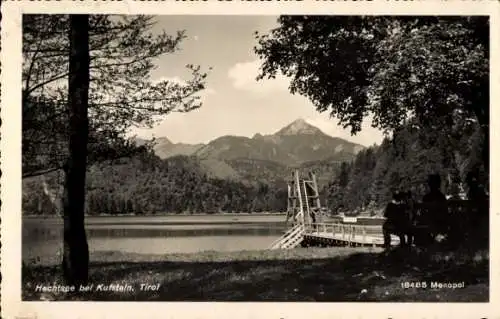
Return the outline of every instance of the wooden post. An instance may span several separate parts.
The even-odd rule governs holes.
[[[315,205],[318,211],[318,214],[317,219],[319,216],[320,211],[321,213],[321,205],[319,197],[319,193],[317,183],[316,175],[312,172],[310,174],[312,180],[314,191],[315,200]]]
[[[299,201],[299,214],[301,214],[301,220],[302,224],[305,224],[305,213],[303,210],[303,204],[301,190],[300,185],[300,181],[299,174],[298,170],[295,170],[295,187],[297,192],[297,196]]]
[[[350,232],[351,234],[350,239],[352,244],[350,245],[355,246],[355,240],[354,242],[355,236],[355,229],[354,225],[351,225],[351,229]]]
[[[349,246],[351,246],[351,242],[352,234],[351,235],[352,230],[351,225],[348,225],[347,228],[347,239]]]

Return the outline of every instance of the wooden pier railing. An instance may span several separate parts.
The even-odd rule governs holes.
[[[349,245],[379,245],[383,244],[382,225],[359,225],[335,223],[315,223],[306,226],[299,224],[290,229],[281,237],[271,244],[270,249],[288,249],[297,247],[302,242],[304,238],[315,241],[337,243]],[[395,237],[396,244],[399,240]]]
[[[316,223],[306,228],[304,235],[319,238],[329,239],[339,241],[343,241],[347,243],[370,244],[380,244],[383,242],[382,227],[381,225],[359,225],[353,224],[331,223]]]

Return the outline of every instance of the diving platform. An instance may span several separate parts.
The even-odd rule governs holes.
[[[288,206],[286,220],[287,224],[291,224],[291,227],[283,235],[270,245],[269,249],[291,249],[300,246],[373,246],[371,247],[383,246],[383,235],[381,225],[369,225],[347,224],[336,222],[325,222],[320,203],[317,181],[315,174],[311,171],[306,179],[301,178],[297,169],[288,184]],[[400,242],[398,236],[391,236],[391,244],[396,245]]]

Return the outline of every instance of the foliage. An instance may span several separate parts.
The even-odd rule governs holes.
[[[110,156],[118,157],[129,154],[136,148],[133,142],[127,141],[124,135],[131,126],[150,126],[163,116],[171,112],[185,112],[201,107],[200,98],[196,94],[204,88],[204,81],[207,75],[201,71],[199,66],[187,65],[193,77],[184,83],[174,80],[151,81],[150,73],[154,68],[154,59],[166,54],[177,51],[180,43],[185,37],[184,32],[178,32],[174,37],[165,33],[155,34],[151,32],[154,22],[153,18],[144,16],[121,16],[95,15],[90,17],[90,73],[89,106],[90,133],[89,148],[91,162],[101,160]],[[61,168],[67,155],[68,116],[64,110],[67,99],[67,89],[69,46],[68,34],[69,30],[69,15],[23,15],[23,177]]]
[[[469,132],[463,132],[459,139],[462,143],[451,145],[446,143],[445,132],[435,132],[428,129],[426,134],[410,123],[397,130],[392,138],[385,138],[380,146],[370,147],[360,152],[352,162],[343,162],[338,174],[323,190],[328,203],[328,207],[335,211],[342,210],[347,211],[366,210],[370,205],[376,207],[384,207],[391,198],[393,192],[397,190],[406,191],[411,191],[416,200],[420,200],[427,190],[426,183],[428,174],[439,173],[442,179],[442,191],[448,195],[457,195],[465,189],[468,162],[475,161],[482,164],[481,159],[477,159],[477,149],[482,141],[477,138],[478,125]],[[488,186],[487,178],[483,176],[482,184]],[[433,143],[422,142],[432,139]]]
[[[450,135],[474,122],[478,123],[483,134],[482,157],[486,171],[489,166],[489,21],[487,17],[427,17],[301,16],[280,16],[278,27],[265,36],[257,34],[258,44],[254,51],[263,59],[262,72],[257,79],[276,77],[280,72],[291,79],[290,92],[303,95],[310,99],[319,112],[328,111],[345,127],[350,127],[353,134],[360,131],[362,121],[369,114],[373,115],[373,125],[386,131],[393,131],[404,125],[412,118],[426,130],[432,128],[446,131]]]

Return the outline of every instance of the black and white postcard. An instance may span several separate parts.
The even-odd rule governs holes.
[[[498,160],[493,151],[499,135],[491,128],[498,119],[499,4],[493,1],[407,2],[207,1],[120,2],[94,1],[2,2],[1,212],[2,268],[2,312],[6,318],[126,318],[200,318],[241,317],[250,318],[349,317],[414,318],[495,318],[495,293],[498,299],[497,206],[493,192],[498,192]]]

